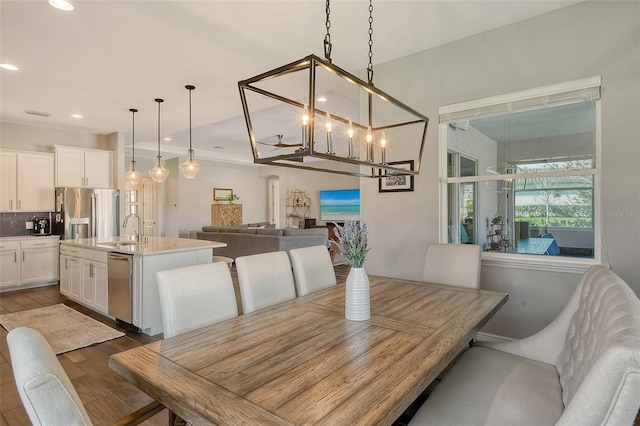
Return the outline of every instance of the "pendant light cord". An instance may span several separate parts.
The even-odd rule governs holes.
[[[139,110],[132,108],[128,110],[133,113],[132,114],[132,160],[135,161],[135,113]]]
[[[160,106],[163,101],[163,99],[160,99],[158,98],[154,100],[158,103],[158,157],[160,157]]]
[[[185,88],[189,90],[189,149],[192,150],[192,90],[194,90],[196,86],[190,85],[186,85]]]
[[[373,33],[372,23],[373,25],[373,7],[372,0],[370,0],[369,3],[369,40],[368,45],[369,43],[369,49],[368,56],[369,60],[367,69],[368,79],[369,84],[373,85],[373,73],[374,75],[372,60],[373,53],[372,51],[373,41],[372,37]]]

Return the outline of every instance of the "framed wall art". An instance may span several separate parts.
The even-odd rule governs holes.
[[[398,175],[394,174],[390,171],[387,171],[385,177],[379,179],[379,192],[391,192],[414,191],[414,175]],[[407,161],[397,161],[388,163],[389,165],[393,165],[399,168],[410,170],[414,170],[414,160],[409,160]]]
[[[232,189],[222,188],[214,188],[213,191],[213,197],[214,201],[231,201],[233,198],[233,191]]]

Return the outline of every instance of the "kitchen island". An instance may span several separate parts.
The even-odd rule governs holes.
[[[162,322],[160,305],[156,281],[156,272],[164,270],[212,262],[214,248],[225,247],[227,243],[179,238],[147,237],[141,242],[116,237],[109,239],[101,239],[91,238],[64,240],[60,242],[60,291],[69,298],[100,313],[137,327],[145,334],[154,335],[162,333]],[[110,302],[110,294],[113,303],[116,296],[121,300],[121,293],[109,288],[109,262],[118,257],[127,259],[131,265],[127,273],[130,283],[128,298],[130,317],[119,314],[122,307]],[[111,281],[113,286],[113,275]]]

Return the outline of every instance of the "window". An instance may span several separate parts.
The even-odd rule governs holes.
[[[447,220],[441,224],[441,241],[465,244],[480,244],[486,253],[482,259],[509,260],[519,262],[593,262],[599,260],[599,210],[598,177],[600,77],[587,79],[441,107],[440,113],[441,181],[442,182],[441,217]]]

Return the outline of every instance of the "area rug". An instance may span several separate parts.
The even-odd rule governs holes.
[[[0,324],[8,331],[21,326],[33,328],[42,334],[51,346],[55,353],[59,354],[117,338],[125,335],[124,334],[85,315],[63,304],[58,304],[52,306],[0,315]]]

